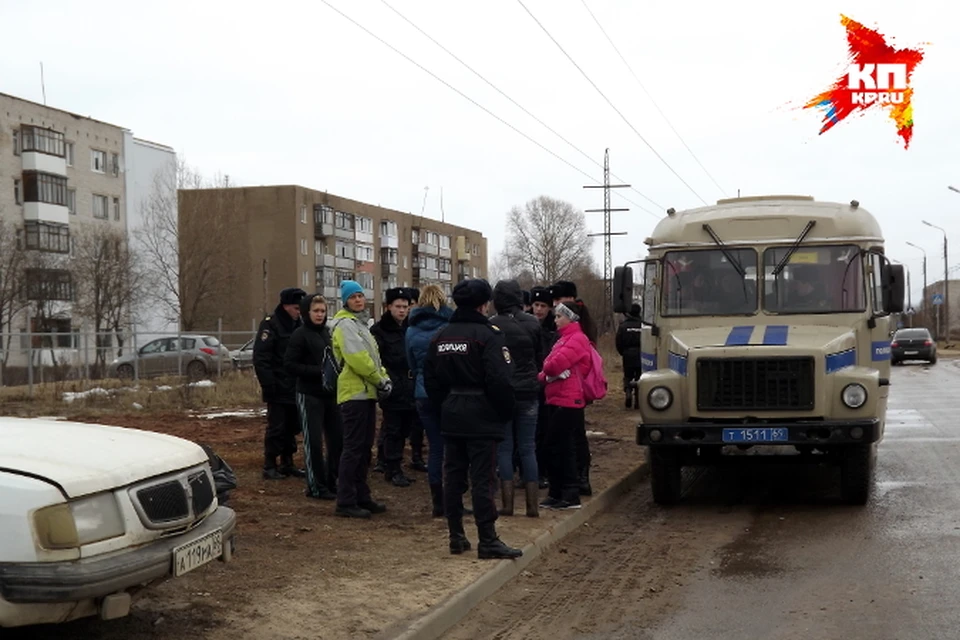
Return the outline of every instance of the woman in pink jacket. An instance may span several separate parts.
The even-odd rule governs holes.
[[[577,303],[557,303],[554,310],[559,337],[545,361],[539,379],[544,385],[548,416],[546,443],[551,463],[549,467],[549,495],[539,506],[554,509],[580,509],[579,477],[577,469],[575,435],[578,428],[583,426],[585,402],[582,385],[583,379],[590,367],[590,343],[580,326],[578,314],[573,310]]]

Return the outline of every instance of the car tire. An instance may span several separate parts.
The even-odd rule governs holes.
[[[649,455],[651,479],[651,488],[654,502],[660,505],[672,505],[680,502],[682,485],[682,465],[678,450],[668,447],[650,446]]]
[[[937,356],[933,356],[929,361],[929,365],[930,363],[932,365],[937,363]]]
[[[858,444],[845,447],[841,453],[841,497],[844,503],[852,505],[865,505],[868,501],[873,479],[876,455],[876,444]]]
[[[124,364],[117,367],[117,378],[124,380],[133,380],[135,373],[133,366],[126,364]]]
[[[203,362],[195,360],[188,364],[186,372],[189,379],[194,381],[199,380],[205,377],[207,373],[207,369]]]

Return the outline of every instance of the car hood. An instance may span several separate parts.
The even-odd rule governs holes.
[[[40,477],[60,486],[68,497],[72,498],[124,486],[148,478],[203,463],[208,459],[203,449],[192,442],[172,436],[142,430],[57,420],[0,417],[0,469]]]
[[[671,351],[684,356],[690,349],[723,347],[725,348],[779,346],[808,351],[813,350],[829,354],[854,348],[856,344],[856,336],[853,330],[848,327],[821,325],[765,325],[745,326],[710,327],[672,331]]]

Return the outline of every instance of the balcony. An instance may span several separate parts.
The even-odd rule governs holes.
[[[330,254],[315,255],[315,267],[335,267],[335,257]]]
[[[381,264],[381,277],[386,278],[392,276],[396,276],[398,273],[398,266],[394,264]]]
[[[339,269],[343,269],[354,270],[356,263],[354,259],[345,257],[336,256],[334,262],[334,266]]]
[[[413,272],[413,277],[423,280],[435,281],[439,279],[439,273],[437,269],[431,269],[414,267]]]
[[[396,249],[399,248],[399,244],[397,236],[380,236],[380,244],[381,248],[392,248]]]
[[[440,280],[444,282],[448,282],[452,281],[452,274],[448,272],[440,272],[439,275],[439,280]]]
[[[420,243],[416,246],[419,253],[429,255],[438,255],[439,251],[438,246],[425,243]]]
[[[373,289],[365,288],[362,289],[362,290],[364,294],[368,301],[370,300],[374,300],[375,296],[375,293]]]
[[[451,258],[451,249],[449,248],[441,248],[440,247],[439,252],[440,257],[447,258]]]
[[[69,224],[69,211],[67,206],[57,205],[40,202],[24,202],[23,207],[25,221],[31,221],[48,222],[62,224]]]
[[[24,151],[21,153],[23,169],[25,171],[33,171],[63,176],[67,175],[66,161],[64,157],[57,156],[46,153],[35,151]]]
[[[334,231],[336,237],[339,238],[354,240],[356,235],[354,229],[345,229],[340,227],[336,227]]]
[[[339,299],[339,287],[324,286],[322,290],[322,295],[326,298]]]
[[[315,239],[324,239],[333,235],[333,225],[330,223],[315,223]]]
[[[355,237],[357,241],[362,243],[369,244],[373,244],[374,238],[372,232],[366,232],[357,230],[355,233]]]

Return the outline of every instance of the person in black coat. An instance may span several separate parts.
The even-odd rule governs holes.
[[[536,378],[543,365],[542,339],[540,324],[534,316],[523,311],[523,296],[519,283],[515,280],[498,282],[493,292],[493,301],[498,314],[489,320],[503,332],[506,344],[513,359],[513,383],[515,402],[511,418],[505,426],[505,438],[498,447],[498,463],[502,502],[501,515],[514,515],[514,454],[515,450],[519,460],[526,496],[527,516],[538,517],[539,485],[535,441],[541,386]]]
[[[542,354],[549,354],[558,338],[558,333],[553,310],[553,297],[549,287],[538,286],[531,289],[531,306],[533,315],[540,322],[541,332]],[[539,407],[536,434],[536,452],[539,477],[539,488],[548,488],[548,470],[549,460],[546,442],[546,436],[548,421],[548,410],[545,399],[544,389],[541,385],[539,396]]]
[[[333,357],[331,336],[327,327],[327,302],[320,293],[304,297],[301,302],[302,326],[294,331],[286,350],[284,360],[286,370],[296,378],[296,400],[303,440],[306,469],[307,497],[326,500],[336,500],[336,482],[343,443],[343,433],[338,421],[335,388],[335,382],[332,391],[325,389],[323,373],[324,356]],[[326,443],[326,458],[324,458],[324,439]]]
[[[425,430],[420,417],[419,412],[415,412],[414,419],[409,438],[411,453],[411,461],[408,467],[414,470],[422,472],[427,472],[427,465],[424,460],[423,455],[423,451],[425,435]],[[410,300],[410,309],[408,315],[408,319],[413,311],[419,305],[420,293],[420,289],[410,287],[404,289]]]
[[[289,476],[304,477],[305,473],[295,468],[293,464],[293,456],[297,449],[295,435],[301,431],[295,401],[296,379],[286,371],[284,364],[284,354],[292,334],[300,325],[300,300],[306,293],[300,288],[288,288],[281,291],[279,304],[272,315],[268,315],[261,323],[253,347],[253,365],[261,387],[263,400],[267,405],[267,426],[264,442],[264,479],[282,479]],[[278,468],[277,456],[282,460]]]
[[[414,402],[414,385],[405,351],[406,320],[411,301],[409,291],[403,288],[392,288],[385,292],[386,310],[379,321],[370,329],[378,345],[381,361],[391,379],[392,391],[388,397],[380,401],[382,416],[381,428],[383,465],[385,479],[398,487],[408,487],[413,480],[404,475],[401,467],[404,447],[416,416],[416,408]]]
[[[642,324],[640,315],[641,309],[639,304],[633,304],[629,312],[619,326],[616,336],[616,348],[622,359],[623,373],[623,386],[625,393],[625,406],[630,409],[631,403],[635,409],[639,407],[638,391],[636,387],[630,387],[628,383],[639,378],[642,371],[641,360],[641,340]]]
[[[522,555],[522,551],[508,546],[499,539],[495,525],[498,515],[494,496],[496,477],[495,463],[498,443],[504,439],[504,424],[512,417],[514,408],[513,363],[503,332],[489,322],[485,314],[492,292],[489,284],[483,279],[469,279],[457,284],[452,294],[457,307],[448,324],[440,329],[432,341],[424,364],[423,375],[425,389],[432,403],[440,407],[440,426],[444,439],[444,510],[448,523],[450,552],[456,555],[471,548],[464,532],[462,494],[466,491],[469,474],[475,520],[479,534],[478,559],[515,558]]]

